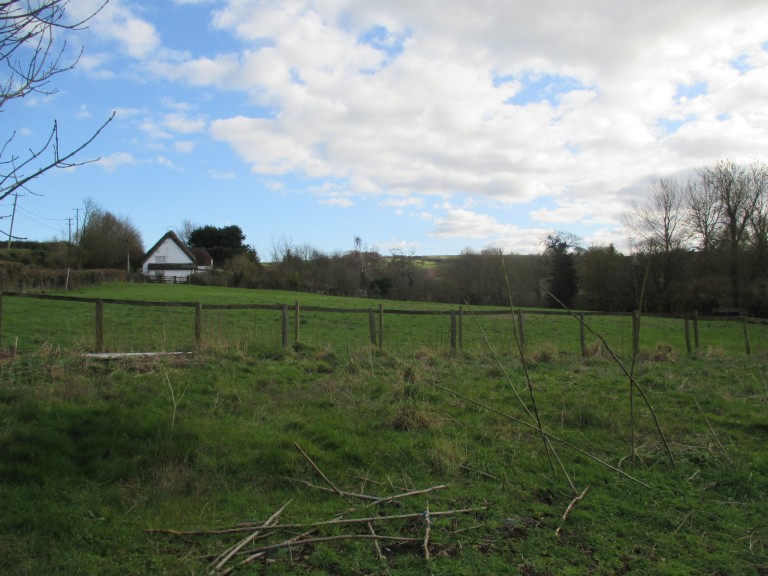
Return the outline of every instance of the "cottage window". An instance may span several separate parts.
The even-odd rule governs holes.
[[[158,263],[166,263],[166,256],[162,256],[158,255],[155,258],[155,262]]]

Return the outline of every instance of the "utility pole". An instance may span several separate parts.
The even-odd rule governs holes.
[[[8,237],[7,249],[10,250],[11,248],[11,244],[13,236],[13,229],[18,197],[18,192],[14,192],[14,201],[12,214],[11,218],[10,229]]]
[[[76,216],[76,230],[75,237],[79,245],[79,213],[80,209],[79,208],[75,208]]]
[[[71,218],[67,218],[68,226],[68,243],[70,244],[72,243],[72,239],[71,224],[73,219]]]

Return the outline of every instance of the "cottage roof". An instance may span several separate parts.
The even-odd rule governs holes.
[[[213,258],[205,248],[197,247],[189,247],[190,252],[194,255],[197,266],[204,266],[213,267]]]
[[[197,259],[195,255],[178,237],[174,231],[168,231],[161,239],[147,251],[142,261],[142,266],[150,259],[152,255],[166,240],[170,240],[176,244],[189,258],[193,262],[197,262]]]

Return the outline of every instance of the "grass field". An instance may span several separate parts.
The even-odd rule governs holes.
[[[191,356],[100,361],[80,356],[91,344],[92,310],[73,303],[4,298],[2,346],[20,350],[0,363],[0,574],[206,574],[213,559],[250,534],[285,504],[276,527],[266,528],[240,551],[252,554],[301,535],[318,541],[270,549],[251,563],[239,565],[249,555],[237,554],[215,573],[252,574],[768,574],[768,371],[764,327],[751,326],[752,355],[745,355],[740,323],[701,322],[702,351],[688,358],[678,322],[643,319],[642,353],[633,369],[637,384],[631,425],[629,380],[592,339],[589,357],[579,355],[578,330],[568,318],[526,317],[526,369],[511,348],[509,319],[482,317],[498,363],[465,317],[465,352],[452,354],[447,343],[447,317],[386,316],[386,349],[374,350],[367,344],[367,315],[307,315],[300,344],[281,349],[274,312],[259,322],[252,311],[212,311],[204,313],[205,347]],[[174,349],[192,346],[192,309],[151,309],[157,317],[137,318],[135,307],[105,306],[106,344],[117,349]],[[291,303],[298,297],[289,293],[127,285],[83,291],[80,295],[119,299]],[[609,344],[630,366],[627,319],[593,319]],[[303,306],[367,307],[371,302],[300,295]],[[338,520],[375,519],[346,526]],[[550,440],[545,446],[535,415]],[[385,308],[405,308],[404,303],[384,303]]]
[[[294,337],[293,306],[298,302],[301,308],[299,326],[300,342],[315,347],[331,347],[336,354],[346,355],[370,342],[368,309],[382,306],[385,314],[384,347],[389,353],[400,354],[424,347],[437,351],[447,351],[451,345],[450,316],[400,314],[396,311],[459,311],[455,305],[332,297],[301,293],[176,285],[120,284],[68,292],[68,296],[133,301],[192,303],[200,302],[204,305],[202,346],[220,351],[225,348],[246,354],[264,354],[281,346],[281,314],[279,310],[218,309],[214,306],[241,305],[288,305],[290,340]],[[3,298],[3,314],[0,342],[5,347],[29,352],[49,344],[67,350],[86,351],[95,349],[94,304],[8,297]],[[194,307],[146,307],[107,303],[104,308],[104,346],[109,351],[181,351],[194,349]],[[530,348],[552,354],[580,352],[579,322],[567,315],[544,315],[539,311],[532,310],[525,313],[524,328],[526,342]],[[464,307],[460,348],[469,353],[485,353],[489,344],[501,351],[514,351],[513,325],[505,308],[499,316],[473,315],[474,309]],[[738,321],[702,319],[699,323],[700,353],[738,355],[745,353],[744,326]],[[681,319],[646,317],[641,321],[641,348],[652,355],[658,345],[670,346],[679,352],[686,352],[684,324]],[[632,351],[632,321],[628,315],[620,316],[586,316],[589,327],[610,341],[611,348],[626,358]],[[768,353],[768,325],[748,325],[751,350],[757,354]],[[308,311],[312,307],[358,310],[350,313]],[[586,332],[586,344],[589,349],[599,344],[596,336]],[[493,309],[483,308],[479,314]]]

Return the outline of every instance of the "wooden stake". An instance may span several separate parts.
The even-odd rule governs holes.
[[[199,352],[201,350],[202,342],[202,303],[198,302],[195,305],[194,332],[194,343],[195,351]]]
[[[103,301],[99,298],[95,304],[95,343],[97,352],[104,352],[104,342],[103,319]]]

